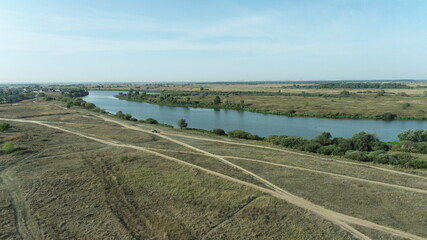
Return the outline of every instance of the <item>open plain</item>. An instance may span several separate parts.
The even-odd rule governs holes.
[[[13,141],[17,149],[11,154],[0,154],[0,239],[427,239],[427,174],[425,170],[407,169],[385,165],[355,162],[335,157],[330,158],[288,150],[263,143],[239,140],[116,119],[107,115],[100,115],[78,108],[67,109],[60,102],[24,101],[13,105],[7,104],[0,105],[0,122],[9,122],[12,128],[0,134],[0,144]],[[151,134],[153,126],[161,132]]]

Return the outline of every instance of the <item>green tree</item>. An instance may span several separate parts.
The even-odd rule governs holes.
[[[179,119],[177,123],[180,128],[182,129],[187,127],[188,125],[185,119]]]
[[[354,145],[354,149],[360,151],[367,152],[371,151],[380,143],[378,139],[375,135],[366,133],[364,132],[360,132],[355,134],[352,136],[352,141]]]
[[[219,96],[215,96],[213,103],[216,105],[220,104],[221,102],[221,100]]]
[[[14,143],[12,142],[8,142],[4,143],[2,148],[3,152],[8,153],[6,154],[12,153],[15,149]]]
[[[317,142],[323,146],[330,145],[332,141],[331,138],[332,137],[331,133],[327,132],[324,132],[321,134],[316,137],[315,137],[314,141]]]

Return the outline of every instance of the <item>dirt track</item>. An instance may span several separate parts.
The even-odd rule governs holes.
[[[135,149],[159,156],[163,158],[183,164],[205,172],[222,178],[231,181],[241,184],[271,195],[277,198],[282,199],[299,207],[306,209],[323,217],[336,224],[361,239],[369,239],[368,237],[350,226],[350,224],[358,225],[381,231],[405,238],[414,239],[424,239],[424,238],[392,228],[387,227],[371,222],[329,210],[323,207],[312,203],[304,199],[294,195],[279,187],[273,184],[267,180],[241,167],[226,160],[224,157],[213,154],[184,143],[161,134],[155,134],[158,136],[191,149],[215,158],[252,176],[265,184],[268,188],[261,187],[217,172],[195,165],[173,157],[168,156],[146,148],[104,139],[61,127],[51,125],[45,122],[31,120],[9,119],[0,118],[0,120],[7,121],[12,121],[36,124],[73,134],[95,141],[108,145],[118,147],[123,147]],[[104,120],[113,122],[127,128],[151,134],[151,132],[142,129],[135,126],[128,125],[118,121],[102,117]]]
[[[422,179],[427,180],[427,177],[417,175],[403,172],[397,171],[390,169],[374,166],[352,162],[338,160],[336,159],[325,158],[313,155],[298,152],[294,151],[290,151],[273,147],[264,146],[252,144],[243,143],[214,139],[205,138],[201,137],[190,136],[182,134],[174,134],[168,133],[165,135],[171,136],[175,136],[193,139],[198,140],[214,142],[229,144],[234,145],[246,146],[250,147],[259,148],[276,151],[294,154],[297,155],[308,157],[315,159],[331,162],[330,161],[338,162],[344,164],[360,166],[371,168],[395,174],[403,175]]]

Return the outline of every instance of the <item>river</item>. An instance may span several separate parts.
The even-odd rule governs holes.
[[[350,137],[355,133],[363,131],[370,133],[374,133],[383,141],[398,141],[397,134],[409,129],[427,129],[427,121],[401,120],[390,121],[374,120],[327,119],[323,118],[301,117],[291,117],[283,116],[222,109],[218,110],[201,108],[161,106],[154,104],[135,102],[118,99],[114,97],[120,91],[90,91],[88,96],[82,98],[86,101],[91,102],[109,112],[114,114],[118,111],[130,114],[139,119],[154,118],[159,122],[176,126],[177,121],[182,118],[186,120],[189,128],[197,128],[209,130],[216,128],[220,128],[226,131],[239,129],[262,136],[277,135],[286,134],[284,135],[298,136],[310,139],[325,131],[331,133],[333,137]]]

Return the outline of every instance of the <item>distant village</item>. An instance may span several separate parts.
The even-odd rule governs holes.
[[[53,93],[60,94],[67,90],[56,87],[52,87],[40,86],[36,85],[34,86],[28,86],[6,87],[0,87],[0,104],[11,103],[13,103],[21,101],[27,99],[31,99],[37,97],[43,97],[47,95],[45,94],[55,94]]]

